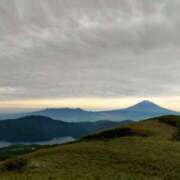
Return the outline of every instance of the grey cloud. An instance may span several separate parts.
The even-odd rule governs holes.
[[[179,35],[180,25],[179,13],[180,3],[176,0],[154,0],[150,1],[142,0],[75,0],[30,0],[0,0],[0,99],[7,100],[14,99],[37,98],[76,97],[94,97],[145,96],[178,95],[179,83],[179,67],[180,69],[179,54],[180,39]]]

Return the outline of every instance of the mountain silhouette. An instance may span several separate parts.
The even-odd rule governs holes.
[[[170,110],[162,107],[150,101],[146,100],[134,105],[127,108],[114,110],[101,111],[95,112],[97,111],[88,111],[78,108],[50,108],[30,113],[11,114],[7,115],[0,115],[0,119],[14,118],[18,118],[24,116],[37,115],[46,116],[54,119],[61,120],[68,122],[85,122],[90,121],[90,122],[102,120],[118,121],[131,120],[141,120],[154,117],[166,115],[180,115],[180,113],[175,111]]]
[[[51,118],[43,116],[28,116],[26,117],[22,117],[22,118],[6,120],[0,121],[0,141],[15,142],[29,142],[46,141],[54,139],[54,138],[67,137],[79,138],[86,135],[94,133],[98,131],[108,129],[114,127],[118,125],[129,123],[129,121],[117,122],[106,121],[92,122],[87,122],[73,123],[65,122],[57,120],[54,120]]]

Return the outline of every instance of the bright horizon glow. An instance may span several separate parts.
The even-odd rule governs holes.
[[[135,97],[129,98],[131,97],[125,98],[126,97],[112,98],[93,98],[88,97],[84,98],[69,98],[49,99],[37,99],[18,100],[6,101],[0,101],[0,107],[2,112],[2,110],[15,109],[33,109],[54,108],[61,108],[65,107],[74,108],[81,108],[89,110],[105,110],[116,109],[125,108],[140,102],[140,101],[147,100],[151,101],[163,107],[178,111],[180,111],[180,97],[170,97],[172,98],[164,97],[150,97],[152,98],[146,97]]]

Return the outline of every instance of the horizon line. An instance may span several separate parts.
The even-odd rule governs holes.
[[[52,100],[54,99],[42,99],[38,100],[34,99],[22,100],[0,101],[0,110],[8,111],[14,110],[15,112],[20,110],[24,111],[29,109],[29,111],[35,110],[50,109],[66,108],[77,109],[79,108],[85,110],[94,111],[111,110],[122,109],[135,105],[144,101],[148,101],[155,104],[168,109],[175,111],[179,111],[180,107],[180,97],[168,98],[157,97],[149,98],[138,98],[140,97],[132,98],[123,98],[119,97],[121,98],[63,98]]]

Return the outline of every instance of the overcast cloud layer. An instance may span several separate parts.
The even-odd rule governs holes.
[[[178,96],[180,88],[180,0],[0,0],[0,100],[7,100],[33,98],[87,97],[121,97],[154,96]]]

